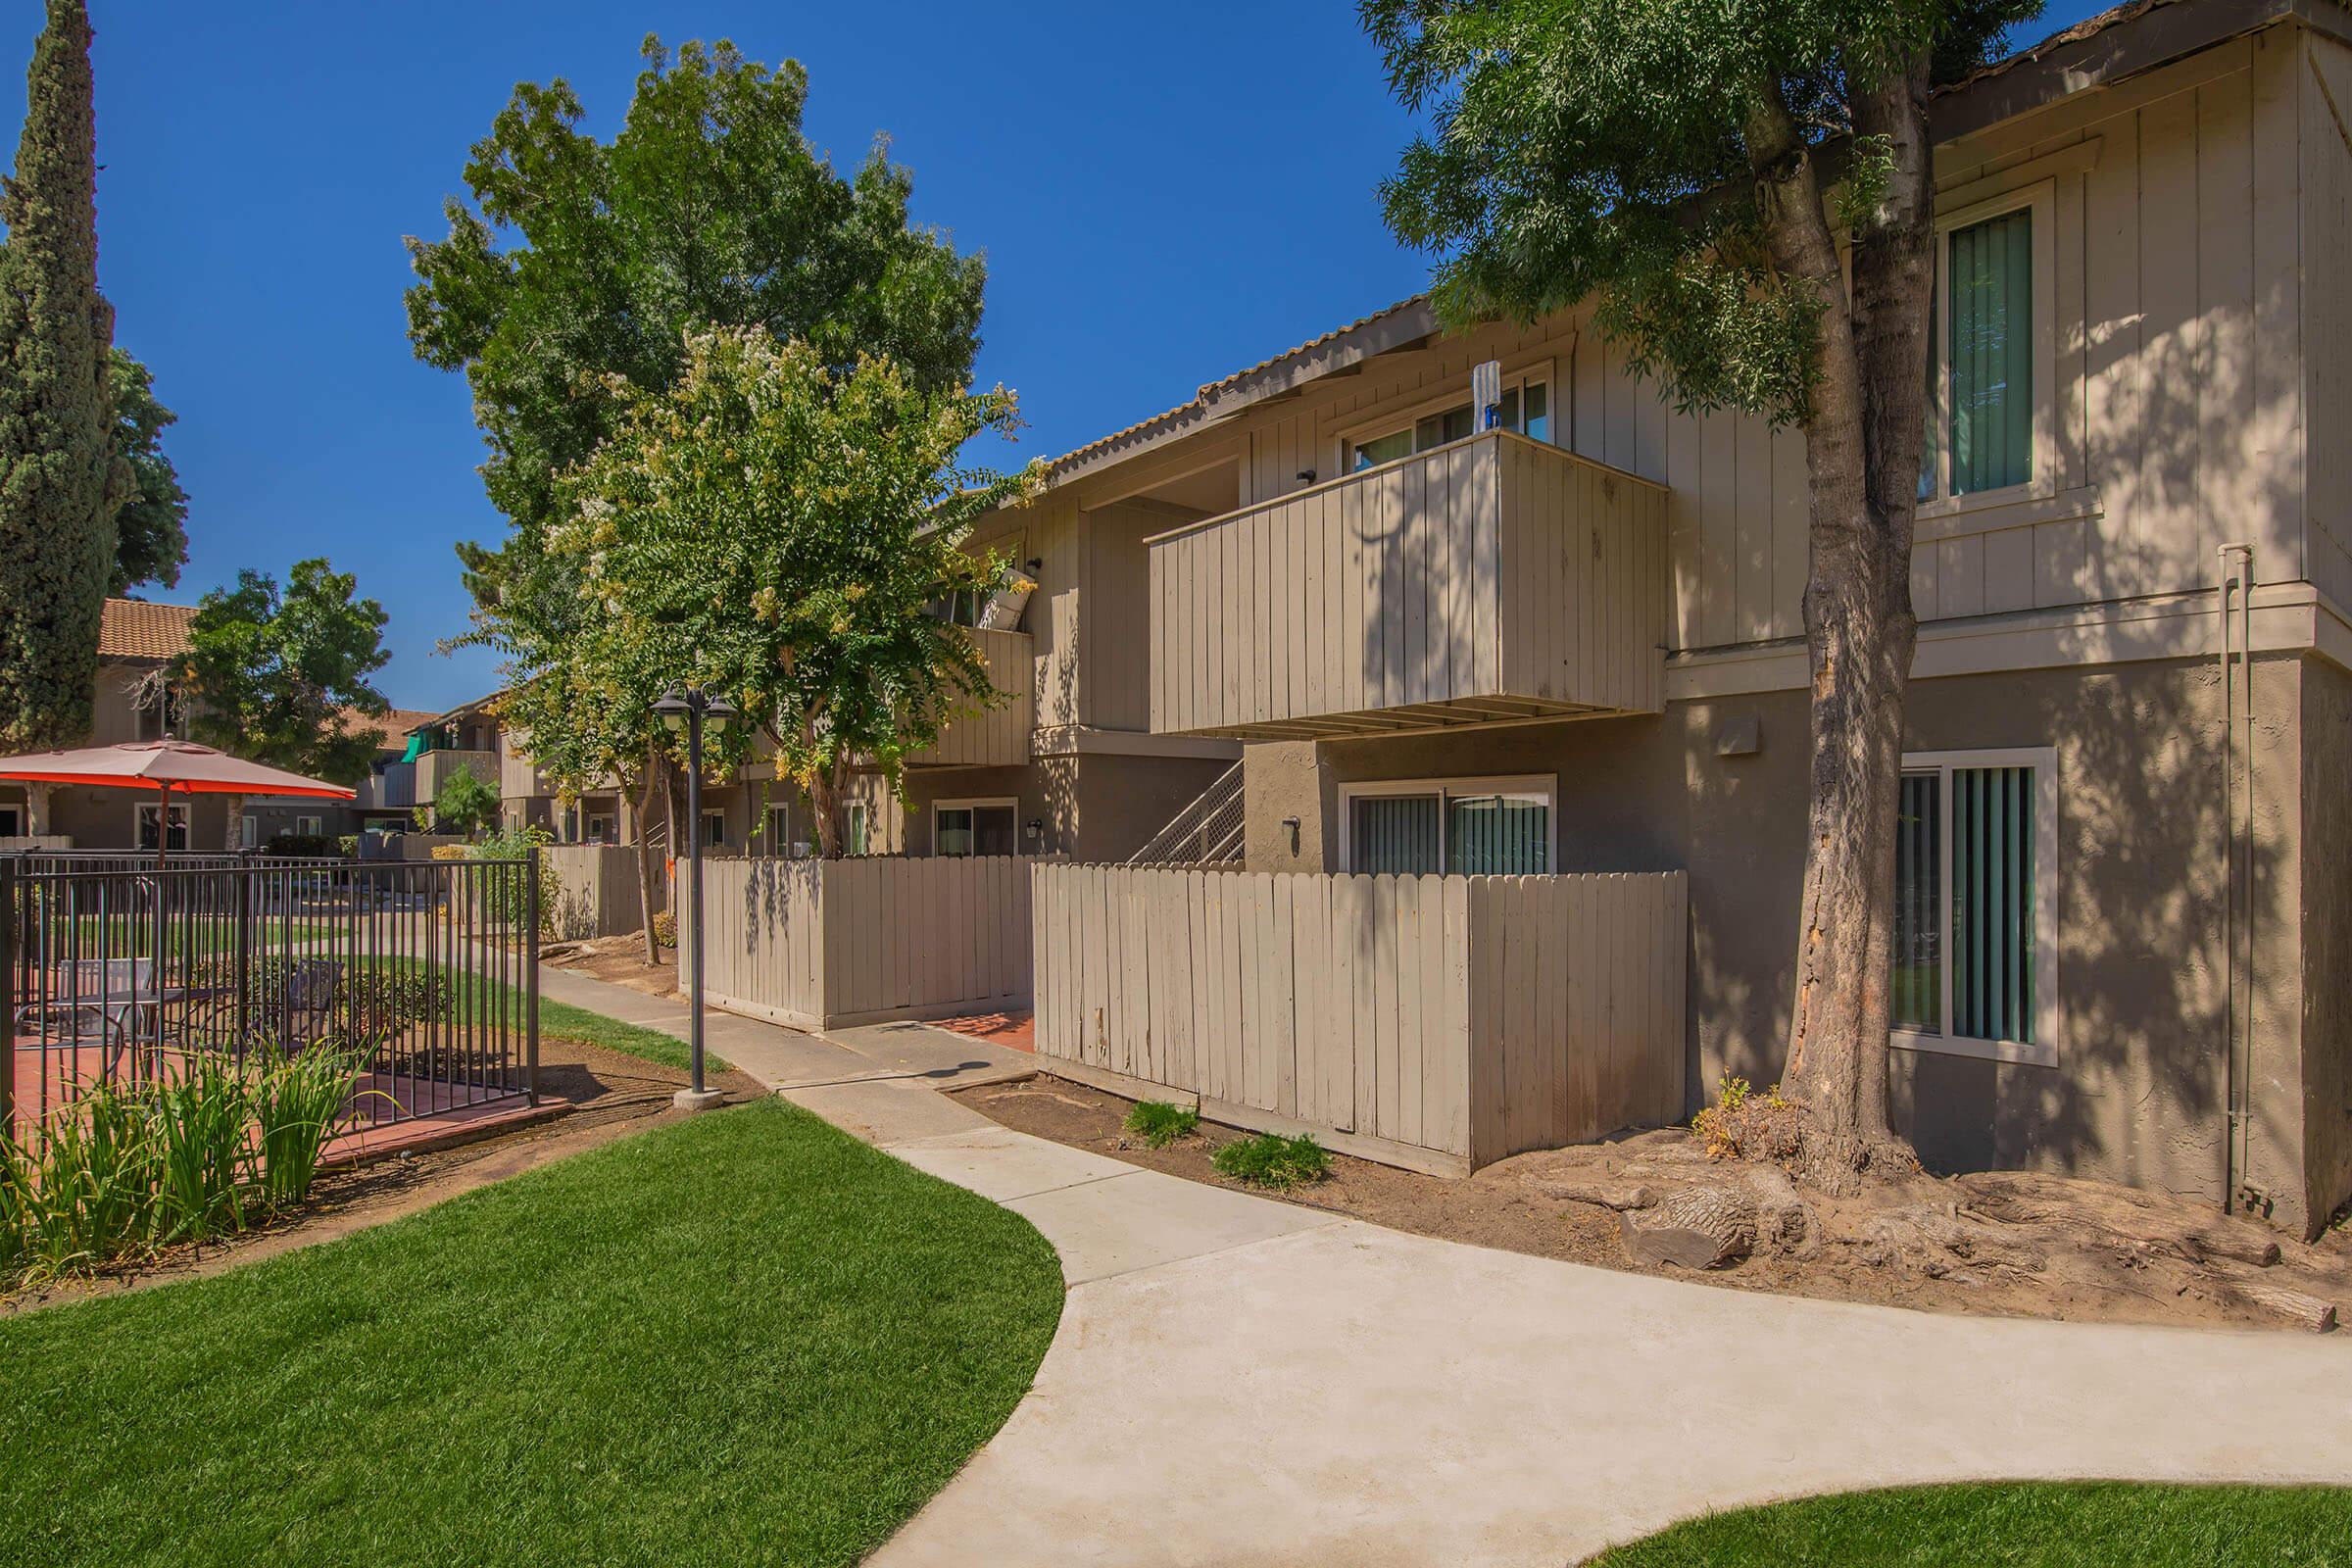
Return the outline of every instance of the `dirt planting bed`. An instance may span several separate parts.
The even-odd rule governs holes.
[[[1795,1187],[1767,1162],[1711,1160],[1688,1132],[1669,1128],[1607,1143],[1515,1156],[1461,1179],[1434,1178],[1334,1153],[1331,1179],[1272,1197],[1418,1234],[1580,1263],[1690,1279],[1730,1288],[1942,1311],[2062,1319],[2304,1330],[2325,1328],[2324,1307],[2352,1313],[2352,1233],[2337,1229],[2310,1247],[2260,1224],[2166,1195],[2022,1172],[1911,1178],[1845,1200]],[[1234,1187],[1210,1167],[1215,1147],[1246,1135],[1211,1123],[1167,1150],[1150,1150],[1122,1130],[1131,1102],[1086,1086],[1045,1076],[960,1092],[964,1104],[1017,1130],[1197,1181]]]
[[[573,942],[542,943],[540,959],[544,967],[576,973],[656,996],[676,996],[679,992],[676,948],[662,947],[660,964],[647,965],[642,932]]]

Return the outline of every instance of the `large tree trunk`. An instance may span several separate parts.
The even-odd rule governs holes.
[[[843,818],[846,793],[846,782],[838,776],[840,769],[837,763],[819,768],[810,775],[808,787],[816,828],[818,856],[825,859],[841,858],[846,853],[846,836]]]
[[[1887,1117],[1887,1062],[1894,905],[1893,882],[1904,699],[1917,632],[1909,591],[1932,274],[1932,178],[1926,120],[1927,63],[1924,55],[1906,72],[1856,91],[1852,106],[1857,142],[1882,136],[1892,161],[1880,204],[1858,218],[1852,237],[1850,297],[1812,159],[1775,92],[1752,121],[1750,138],[1772,257],[1787,281],[1818,298],[1819,373],[1805,434],[1810,479],[1810,572],[1803,600],[1811,680],[1809,807],[1793,1006],[1782,1092],[1803,1107],[1802,1174],[1835,1192],[1868,1172],[1917,1167],[1908,1146],[1892,1134]]]
[[[662,763],[658,749],[649,745],[646,764],[636,773],[634,786],[625,774],[619,779],[634,818],[635,831],[634,854],[637,872],[646,961],[650,967],[660,964],[660,945],[656,927],[661,880],[656,863],[655,846],[650,826],[662,775]]]

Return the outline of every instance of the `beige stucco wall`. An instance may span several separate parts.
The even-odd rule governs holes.
[[[2333,664],[2314,660],[2305,665],[2303,687],[2302,975],[2303,979],[2304,1139],[2308,1190],[2313,1194],[2311,1220],[2323,1219],[2352,1199],[2352,674]]]
[[[154,792],[120,789],[85,788],[60,785],[50,791],[47,832],[70,836],[74,848],[94,850],[128,849],[135,847],[135,806],[154,803],[158,797]],[[190,849],[214,854],[237,847],[235,830],[229,826],[225,798],[199,796],[178,803],[190,805]]]
[[[1903,1051],[1895,1053],[1894,1113],[1935,1167],[2012,1166],[2068,1170],[2220,1199],[2223,1155],[2222,721],[2217,672],[2204,661],[1921,681],[1911,689],[1905,747],[1913,752],[2053,745],[2060,772],[2058,987],[2064,1022],[2059,1067],[2051,1069]],[[1557,774],[1560,871],[1688,869],[1692,922],[1688,1077],[1695,1097],[1727,1071],[1770,1083],[1783,1060],[1801,867],[1807,733],[1802,692],[1671,705],[1666,714],[1344,743],[1252,746],[1248,752],[1249,859],[1253,868],[1324,869],[1338,864],[1339,786],[1348,781],[1494,774]],[[2318,1099],[2343,1103],[2341,1047],[2305,1081],[2306,1002],[2301,952],[2304,663],[2284,657],[2258,663],[2255,771],[2257,912],[2255,1094],[2248,1178],[2277,1195],[2280,1222],[2296,1228],[2342,1197],[2351,1138],[2310,1139],[2307,1126]],[[1752,718],[1763,743],[1753,755],[1719,757],[1717,735]],[[2328,702],[2352,704],[2339,672],[2329,671]],[[1286,816],[1300,818],[1300,853],[1290,854]],[[2331,1021],[2343,1004],[2312,998],[2307,1004]],[[2336,779],[2352,760],[2338,733]]]

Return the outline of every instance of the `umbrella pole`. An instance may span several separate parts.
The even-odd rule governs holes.
[[[169,840],[171,796],[169,784],[159,786],[158,853],[157,869],[161,871],[167,868]]]

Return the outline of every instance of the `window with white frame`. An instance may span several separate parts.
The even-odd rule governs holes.
[[[24,808],[15,805],[0,805],[0,840],[24,836]]]
[[[301,815],[294,818],[294,831],[298,836],[318,837],[322,835],[323,827],[323,818],[314,815]]]
[[[864,856],[872,853],[871,842],[872,813],[869,803],[862,801],[848,802],[844,809],[844,854],[851,856]]]
[[[1555,780],[1547,775],[1510,778],[1402,781],[1343,785],[1342,869],[1353,873],[1435,874],[1542,874],[1551,871],[1555,858],[1554,809]]]
[[[156,804],[141,804],[136,807],[135,829],[138,849],[153,850],[158,849],[158,830],[161,808]],[[182,803],[170,806],[170,836],[168,848],[172,851],[185,851],[189,842],[190,808]]]
[[[728,844],[726,814],[723,808],[706,808],[702,816],[702,844],[705,849],[723,848]]]
[[[2054,751],[2039,749],[1913,755],[1904,759],[1898,810],[1891,1014],[1897,1045],[2047,1065],[2056,1063],[2058,1014],[2055,973],[2057,779]]]
[[[785,856],[792,853],[791,814],[788,803],[772,803],[767,806],[764,816],[766,841],[762,851],[769,856]]]
[[[1963,504],[2049,490],[2054,463],[2054,221],[2048,181],[1938,218],[1936,256],[1936,292],[1931,312],[1927,400],[1919,497],[1923,504]]]
[[[250,813],[246,813],[240,818],[239,833],[240,848],[252,849],[258,846],[260,823],[258,817]]]
[[[1472,435],[1477,428],[1474,409],[1468,401],[1400,416],[1385,428],[1378,425],[1342,440],[1342,472],[1354,472],[1399,460]],[[1548,365],[1535,371],[1524,370],[1504,378],[1498,415],[1499,426],[1546,443],[1552,439],[1553,418]]]
[[[934,854],[945,857],[1010,856],[1016,853],[1017,802],[1009,797],[990,800],[943,801],[933,804]]]

